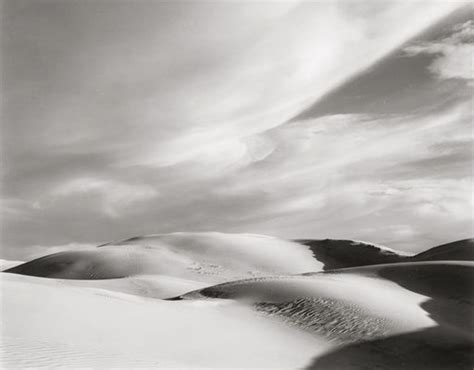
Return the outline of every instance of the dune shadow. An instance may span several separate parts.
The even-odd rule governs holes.
[[[435,327],[415,332],[403,334],[381,339],[349,345],[326,354],[314,360],[307,368],[311,370],[322,369],[340,370],[349,369],[404,369],[408,370],[431,369],[472,369],[474,364],[473,349],[473,344],[464,338],[439,327]]]
[[[383,267],[379,271],[380,276],[392,281],[409,290],[430,297],[420,305],[438,325],[426,329],[348,345],[337,349],[316,358],[312,362],[306,369],[310,370],[321,369],[343,370],[348,369],[408,369],[412,370],[425,369],[474,369],[474,343],[472,334],[474,327],[473,286],[474,282],[473,269],[467,266],[412,266],[408,265],[401,268],[394,266]]]
[[[408,261],[409,257],[400,255],[391,251],[385,250],[375,245],[349,240],[326,239],[322,240],[311,239],[305,240],[294,240],[301,244],[308,246],[315,259],[323,263],[323,269],[324,271],[342,268],[381,264],[404,262]]]

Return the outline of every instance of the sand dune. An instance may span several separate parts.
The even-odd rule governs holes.
[[[401,262],[407,260],[410,256],[402,252],[393,250],[389,248],[364,242],[349,240],[326,239],[322,240],[312,239],[295,241],[308,246],[313,253],[316,259],[324,263],[324,270],[357,266]]]
[[[294,274],[310,271],[320,271],[323,264],[313,258],[311,251],[304,245],[271,237],[251,234],[199,233],[184,233],[176,233],[144,236],[106,244],[93,249],[60,252],[42,257],[10,268],[6,272],[32,276],[60,279],[73,279],[76,286],[107,288],[108,290],[157,298],[165,298],[217,283],[258,276]]]
[[[315,354],[324,352],[329,348],[327,342],[272,320],[264,320],[245,306],[223,302],[172,302],[129,295],[104,289],[70,286],[66,280],[47,279],[11,274],[1,274],[2,302],[2,368],[51,367],[74,368],[138,368],[142,367],[153,368],[171,367],[186,368],[251,368],[280,368],[287,369],[304,367]]]
[[[232,299],[260,308],[264,311],[270,312],[273,304],[276,312],[281,313],[290,308],[299,306],[303,314],[298,314],[294,311],[285,320],[292,320],[296,317],[295,324],[318,331],[323,324],[313,325],[311,320],[325,311],[328,315],[328,319],[334,319],[334,333],[342,333],[346,329],[350,331],[352,314],[367,320],[367,326],[380,325],[379,330],[374,330],[383,336],[391,334],[435,325],[434,321],[428,317],[420,305],[427,297],[408,290],[390,280],[374,275],[355,273],[349,268],[347,272],[333,273],[322,273],[249,279],[225,283],[191,292],[181,296],[181,300],[198,299]],[[331,309],[335,311],[336,317],[330,313]],[[331,338],[333,333],[327,332]],[[335,339],[345,340],[336,336]],[[354,331],[360,333],[360,328]],[[340,316],[348,313],[347,317]]]
[[[427,298],[420,305],[429,317],[436,322],[436,326],[378,339],[361,342],[338,348],[314,359],[308,369],[366,369],[369,363],[371,368],[386,369],[473,369],[474,362],[474,262],[453,262],[441,261],[440,262],[408,263],[365,267],[342,270],[336,273],[370,276],[387,279],[410,291],[423,295]]]
[[[7,272],[36,276],[67,279],[81,279],[85,280],[122,278],[143,275],[158,275],[200,282],[216,283],[257,276],[304,273],[358,266],[415,261],[446,260],[474,260],[473,240],[464,240],[432,248],[416,255],[408,255],[383,246],[349,240],[300,240],[293,242],[267,236],[250,234],[229,234],[212,232],[192,233],[181,233],[161,234],[137,237],[101,245],[95,249],[60,252],[42,257],[8,269]]]
[[[202,299],[217,299],[234,300],[245,304],[266,315],[278,318],[289,325],[342,345],[330,352],[314,359],[309,368],[326,369],[406,368],[400,360],[406,357],[411,368],[439,368],[440,364],[448,363],[455,368],[471,368],[474,364],[474,314],[474,262],[439,261],[435,262],[412,262],[350,268],[321,273],[310,273],[300,276],[253,279],[222,284],[206,288],[175,298],[183,300]],[[440,353],[447,358],[440,362]],[[417,352],[417,347],[425,350]]]
[[[199,274],[199,270],[192,269],[196,266],[192,261],[160,251],[151,250],[141,246],[130,248],[122,246],[91,250],[61,252],[46,256],[9,268],[5,272],[24,275],[51,278],[70,285],[95,288],[157,298],[162,298],[207,286],[212,282],[218,282],[222,281],[210,274]]]
[[[469,259],[472,243],[464,241],[434,248],[412,257],[382,246],[347,240],[310,240],[293,242],[267,236],[250,234],[202,233],[181,233],[142,236],[105,244],[93,249],[61,252],[49,255],[24,263],[7,263],[6,272],[42,277],[78,280],[73,285],[89,287],[105,287],[109,290],[157,298],[165,298],[215,284],[248,278],[264,276],[296,274],[347,267],[429,259],[444,256],[450,259]],[[104,279],[111,280],[103,283]]]
[[[215,283],[257,276],[299,273],[368,265],[411,261],[440,260],[474,260],[472,240],[465,240],[448,244],[430,249],[417,255],[408,255],[383,246],[349,240],[298,240],[293,242],[267,236],[250,234],[231,234],[212,232],[190,233],[177,233],[142,236],[105,244],[93,249],[61,252],[45,256],[22,264],[18,263],[7,267],[7,272],[36,276],[69,279],[110,279],[144,275],[160,275],[193,281]]]
[[[391,369],[405,356],[413,368],[434,368],[441,354],[449,355],[439,363],[471,365],[472,333],[466,323],[472,310],[472,291],[470,287],[474,271],[474,262],[424,262],[370,266],[299,275],[255,278],[220,284],[184,294],[180,299],[165,301],[110,291],[112,279],[89,281],[97,286],[75,286],[77,280],[48,279],[10,274],[1,274],[4,319],[2,347],[4,366],[35,367],[201,367],[357,369],[381,367]]]
[[[209,282],[213,283],[254,276],[278,274],[288,274],[322,270],[322,264],[313,258],[311,252],[303,245],[271,237],[242,234],[202,233],[174,233],[134,238],[101,246],[93,250],[61,252],[39,258],[8,270],[7,272],[36,276],[69,279],[106,279],[155,274],[197,281]]]
[[[60,252],[6,269],[9,274],[1,274],[4,321],[2,332],[3,367],[183,367],[319,369],[394,369],[404,364],[410,368],[471,368],[474,364],[473,308],[474,302],[474,262],[454,260],[469,259],[472,242],[462,241],[434,248],[414,256],[403,255],[387,248],[359,242],[336,240],[289,242],[275,238],[247,234],[197,233],[176,233],[141,237],[106,244],[91,250]],[[453,261],[437,261],[442,255]]]
[[[474,261],[474,239],[466,239],[442,245],[432,248],[413,256],[413,260],[420,261],[452,260],[461,260]]]
[[[322,240],[312,239],[303,240],[296,240],[294,241],[308,246],[313,253],[316,259],[324,264],[324,270],[370,265],[417,261],[434,261],[439,260],[474,261],[474,239],[467,239],[454,242],[431,248],[423,252],[416,254],[410,254],[394,250],[387,247],[359,241],[347,240],[326,239]]]
[[[345,274],[370,277],[377,279],[381,278],[393,282],[407,290],[423,295],[429,299],[423,302],[422,306],[437,323],[448,326],[474,338],[474,317],[472,313],[474,302],[474,262],[460,261],[435,261],[431,262],[419,262],[392,264],[351,268],[331,271],[331,275]],[[304,274],[316,276],[317,274]]]

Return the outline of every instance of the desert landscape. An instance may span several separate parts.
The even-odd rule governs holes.
[[[347,240],[322,240],[288,241],[264,235],[181,232],[138,237],[99,246],[94,249],[59,252],[23,263],[15,262],[1,274],[3,324],[2,359],[4,368],[57,367],[75,368],[94,367],[104,368],[125,367],[336,369],[443,369],[452,368],[467,369],[473,367],[474,269],[473,252],[474,240],[464,240],[435,247],[412,256],[385,247]]]
[[[462,0],[0,0],[0,369],[219,369],[378,370],[474,370],[474,67],[474,3]]]

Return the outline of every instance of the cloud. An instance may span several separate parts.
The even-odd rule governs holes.
[[[152,199],[158,196],[157,190],[152,187],[147,185],[137,184],[132,185],[116,181],[97,178],[91,178],[84,177],[73,179],[58,185],[51,193],[53,197],[64,197],[80,199],[85,196],[91,196],[99,199],[102,211],[113,217],[118,217],[123,210],[132,205]]]
[[[238,180],[221,190],[244,194],[255,188],[264,189],[267,200],[251,218],[244,221],[244,228],[269,232],[273,230],[296,237],[315,235],[354,238],[390,245],[411,251],[420,250],[422,245],[427,247],[439,240],[457,239],[468,236],[472,229],[471,175],[473,139],[470,124],[473,117],[469,102],[464,102],[442,111],[423,112],[417,115],[335,115],[297,122],[278,128],[267,134],[274,139],[275,150],[259,165],[258,172],[251,167],[240,173]],[[399,225],[396,234],[393,225]],[[460,145],[462,139],[467,145]]]
[[[120,180],[108,181],[98,177],[79,177],[65,180],[48,194],[39,194],[30,201],[40,201],[41,207],[37,209],[26,208],[33,222],[10,219],[11,232],[20,233],[28,223],[30,231],[24,235],[26,245],[37,245],[44,237],[43,230],[55,227],[49,239],[51,245],[68,244],[69,239],[82,243],[105,242],[141,234],[184,230],[264,233],[288,238],[317,237],[360,239],[414,252],[447,241],[469,236],[472,229],[471,179],[470,174],[472,155],[471,111],[469,101],[442,110],[398,115],[341,114],[294,122],[248,138],[243,143],[247,148],[238,165],[216,168],[216,163],[202,159],[170,166],[164,170],[150,171],[149,167],[137,167]],[[246,159],[252,144],[263,150],[250,159]],[[133,178],[140,179],[140,186],[132,183]]]
[[[219,143],[255,134],[279,126],[329,91],[382,58],[392,50],[459,5],[442,2],[390,2],[381,7],[375,2],[369,2],[359,9],[353,2],[287,2],[263,5],[251,2],[239,4],[198,3],[174,4],[157,2],[128,5],[126,1],[113,9],[102,2],[65,4],[59,0],[17,8],[11,3],[4,9],[14,14],[6,18],[5,32],[16,36],[7,39],[5,45],[5,90],[8,95],[6,142],[16,161],[16,145],[29,147],[32,153],[42,155],[46,151],[61,154],[75,152],[112,156],[120,166],[138,165],[167,166],[189,160]],[[42,127],[36,135],[23,135],[32,127]]]
[[[287,121],[339,85],[372,66],[415,35],[461,5],[451,2],[315,2],[136,2],[120,1],[112,8],[107,2],[17,1],[4,5],[2,60],[5,102],[2,139],[6,172],[3,195],[10,200],[5,229],[6,245],[19,246],[101,242],[147,233],[186,230],[209,230],[266,233],[287,237],[320,236],[348,237],[383,242],[391,238],[383,236],[387,224],[401,225],[400,230],[410,229],[399,243],[418,242],[427,235],[428,224],[411,216],[416,206],[403,181],[436,176],[450,179],[465,175],[465,164],[453,160],[467,157],[466,146],[439,149],[439,143],[464,141],[469,111],[460,106],[409,115],[337,114],[288,124]],[[422,214],[434,215],[429,226],[438,225],[448,239],[462,229],[446,222],[460,201],[455,199],[445,215],[425,205]],[[375,231],[365,232],[367,224],[376,225]],[[453,192],[457,184],[442,183]],[[461,211],[461,224],[468,217]],[[428,163],[434,156],[443,160]]]
[[[438,41],[408,46],[405,50],[408,55],[413,56],[419,54],[432,54],[437,56],[430,66],[430,70],[440,78],[445,79],[456,78],[470,80],[474,79],[474,72],[472,59],[474,54],[474,22],[471,20],[464,23],[456,25],[452,30],[452,34],[450,36]]]
[[[142,142],[143,150],[136,151],[125,164],[157,166],[167,166],[193,159],[201,153],[209,153],[209,148],[236,139],[257,134],[282,124],[329,91],[371,65],[449,10],[454,9],[456,5],[441,3],[427,8],[416,2],[411,4],[391,3],[384,8],[370,2],[360,13],[352,13],[353,3],[314,3],[303,2],[273,22],[244,49],[221,68],[206,72],[206,78],[198,81],[197,90],[187,85],[185,97],[174,99],[180,104],[191,100],[193,104],[187,104],[179,108],[192,118],[192,130],[184,129],[175,136],[158,145],[147,145],[147,141]],[[159,126],[151,129],[149,138],[155,138],[154,133],[162,134]],[[351,63],[345,61],[350,55]],[[221,155],[216,151],[217,159]]]

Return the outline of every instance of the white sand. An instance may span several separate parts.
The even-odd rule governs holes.
[[[390,335],[407,331],[415,330],[437,325],[420,306],[421,302],[427,301],[427,297],[407,290],[392,282],[384,279],[349,274],[319,274],[312,276],[298,276],[258,279],[233,282],[210,288],[211,293],[217,292],[222,293],[224,298],[234,299],[251,305],[258,302],[288,302],[302,297],[313,298],[322,298],[344,303],[349,306],[353,306],[370,316],[385,319],[389,324],[384,330],[385,335]],[[184,299],[203,299],[199,292],[184,295]]]
[[[189,299],[177,301],[165,301],[110,291],[107,280],[97,280],[95,287],[77,287],[77,281],[48,279],[10,274],[1,274],[3,324],[2,333],[3,367],[53,366],[82,367],[178,367],[301,368],[341,343],[367,340],[372,326],[381,325],[374,333],[374,339],[436,326],[436,324],[419,305],[428,298],[381,278],[361,275],[353,272],[330,274],[317,274],[313,276],[291,276],[262,279],[254,279],[221,285],[211,288],[232,295],[231,299],[202,299],[194,293],[187,295]],[[321,321],[322,330],[311,330],[304,326],[304,319],[311,319],[312,313],[299,315],[300,323],[289,322],[280,314],[273,315],[255,309],[255,302],[287,302],[301,298],[323,298],[329,301],[344,302],[343,306],[330,306],[329,310],[337,310],[337,326]],[[354,311],[357,319],[370,329],[364,337],[357,338],[361,334],[347,335]],[[334,341],[334,335],[341,335],[341,341]]]
[[[264,320],[248,308],[226,302],[172,302],[139,297],[100,289],[80,288],[58,283],[54,280],[10,274],[1,274],[3,328],[2,332],[3,368],[17,367],[64,366],[69,368],[94,366],[99,368],[122,367],[166,367],[173,366],[186,367],[266,367],[297,368],[305,365],[315,353],[323,351],[326,346],[324,341],[271,320]]]
[[[62,252],[43,257],[25,264],[18,272],[29,275],[58,278],[77,279],[101,279],[125,277],[141,275],[159,275],[200,282],[207,282],[211,285],[220,282],[257,276],[280,274],[291,274],[322,270],[322,263],[316,260],[307,246],[292,242],[270,237],[242,234],[204,233],[175,233],[135,238],[130,241],[113,243],[94,249]]]
[[[56,278],[46,278],[7,273],[0,274],[2,318],[2,368],[48,367],[84,368],[138,367],[223,368],[277,368],[292,369],[317,366],[319,358],[339,365],[338,351],[349,345],[364,344],[379,340],[408,336],[410,353],[435,343],[430,353],[415,358],[415,366],[427,364],[439,350],[454,345],[469,348],[472,341],[469,324],[463,318],[472,313],[470,285],[474,262],[414,262],[340,269],[336,272],[297,274],[308,270],[320,271],[321,263],[315,260],[306,246],[267,237],[213,233],[178,233],[146,237],[104,246],[92,251],[60,253],[25,265],[27,271]],[[405,354],[382,341],[383,352],[377,346],[351,350],[350,354],[361,367],[380,366],[388,369]],[[183,299],[171,301],[158,299],[182,295]],[[249,276],[258,276],[249,279],[228,281]],[[70,281],[64,277],[82,278]],[[371,365],[372,357],[379,361]]]

